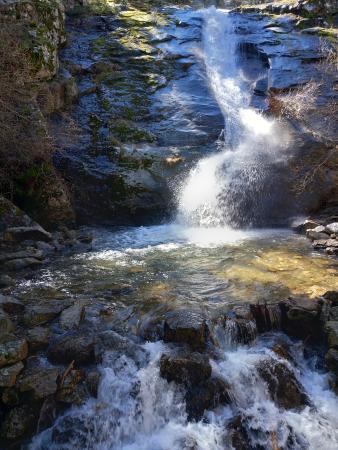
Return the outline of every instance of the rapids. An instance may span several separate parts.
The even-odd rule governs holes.
[[[240,344],[228,334],[219,339],[211,361],[213,373],[231,385],[232,404],[207,411],[201,421],[189,422],[185,410],[183,389],[160,378],[159,359],[163,352],[172,350],[173,346],[162,341],[144,342],[138,337],[146,325],[169,310],[184,308],[199,308],[211,316],[241,302],[276,301],[291,294],[319,295],[330,289],[337,289],[336,262],[326,256],[314,254],[308,241],[284,228],[270,228],[268,217],[272,204],[282,207],[278,226],[289,221],[289,211],[281,206],[285,200],[279,184],[271,181],[290,156],[290,138],[280,123],[265,117],[252,106],[250,92],[260,73],[252,80],[249,76],[237,51],[239,43],[235,33],[236,20],[227,11],[212,8],[197,11],[176,9],[177,18],[191,17],[202,21],[202,42],[193,48],[208,86],[224,117],[224,132],[219,136],[214,152],[198,161],[177,190],[177,215],[173,223],[146,227],[92,230],[95,236],[92,251],[67,255],[57,259],[33,280],[24,280],[16,289],[21,296],[45,298],[86,298],[88,302],[86,321],[95,330],[98,312],[104,310],[107,328],[122,329],[133,341],[141,344],[142,351],[132,355],[111,351],[106,353],[99,369],[102,376],[97,399],[91,399],[81,406],[74,406],[60,417],[53,426],[37,435],[28,446],[29,450],[70,450],[77,449],[100,450],[205,450],[232,449],[226,425],[241,413],[247,434],[247,449],[332,450],[338,449],[338,399],[329,388],[329,379],[315,353],[304,359],[302,342],[292,341],[278,332],[262,335],[248,345]],[[303,408],[286,410],[273,403],[258,370],[259,364],[269,358],[278,361],[279,357],[271,351],[271,345],[281,339],[287,341],[293,355],[287,366],[303,387],[311,402]],[[262,228],[248,228],[258,224]]]

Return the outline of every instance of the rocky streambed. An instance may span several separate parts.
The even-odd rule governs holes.
[[[208,449],[306,449],[337,449],[338,315],[336,242],[335,172],[332,119],[321,120],[332,99],[332,73],[318,64],[323,59],[322,40],[312,31],[301,32],[298,25],[300,9],[231,11],[230,16],[224,10],[135,5],[87,13],[82,8],[73,10],[67,23],[68,43],[61,52],[63,86],[76,86],[78,101],[66,111],[50,114],[50,122],[60,149],[54,162],[69,184],[80,228],[47,232],[8,201],[2,200],[0,327],[1,448],[54,449]],[[300,118],[285,107],[306,94],[299,89],[315,80],[319,80],[315,100]],[[294,222],[296,233],[289,228],[295,216],[321,207],[323,213],[314,213],[312,220]],[[225,179],[225,193],[215,189]],[[304,190],[298,179],[310,180]]]

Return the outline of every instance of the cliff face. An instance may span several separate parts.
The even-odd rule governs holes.
[[[0,15],[1,33],[0,40],[1,60],[0,79],[3,87],[0,94],[3,105],[0,152],[1,193],[12,199],[36,219],[45,225],[52,228],[61,223],[71,223],[74,219],[68,188],[60,175],[56,171],[52,161],[54,149],[48,128],[48,114],[64,106],[66,96],[76,95],[70,79],[60,76],[59,51],[66,40],[65,29],[65,6],[61,0],[0,0]]]

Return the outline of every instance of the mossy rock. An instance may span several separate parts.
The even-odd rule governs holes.
[[[134,123],[126,120],[120,119],[111,124],[109,128],[111,132],[117,139],[123,143],[128,142],[138,143],[139,142],[154,142],[156,139],[154,135],[147,131],[137,127]]]

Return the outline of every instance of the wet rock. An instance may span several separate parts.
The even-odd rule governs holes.
[[[292,361],[293,359],[290,353],[290,352],[289,348],[284,344],[286,343],[277,343],[272,347],[272,351],[279,357],[288,361]]]
[[[331,302],[332,306],[338,306],[338,291],[327,291],[322,297],[330,302]]]
[[[14,332],[15,327],[13,323],[10,319],[8,315],[1,309],[0,310],[0,335],[1,335],[5,333],[11,333],[13,330]]]
[[[255,304],[250,306],[251,312],[255,321],[258,333],[262,333],[276,329],[280,329],[281,321],[281,313],[279,305]]]
[[[5,439],[10,440],[14,440],[19,439],[30,433],[35,427],[37,419],[31,407],[27,405],[22,405],[14,408],[8,413],[1,427],[1,436]]]
[[[327,225],[326,227],[326,231],[330,234],[338,234],[338,222],[334,222],[332,223]]]
[[[89,364],[95,361],[94,353],[95,339],[93,335],[70,335],[59,339],[50,345],[48,352],[48,357],[52,362],[68,364],[75,360],[75,364]]]
[[[75,304],[64,310],[62,312],[60,316],[60,327],[66,330],[69,330],[73,328],[77,328],[80,324],[80,322],[84,319],[85,313],[85,309],[84,305],[79,302],[76,302]]]
[[[28,346],[26,340],[22,339],[13,340],[0,344],[0,368],[8,365],[14,364],[26,358],[28,354]]]
[[[334,348],[331,348],[326,354],[325,359],[327,367],[338,377],[338,350]]]
[[[39,260],[35,258],[24,258],[20,259],[16,259],[8,261],[6,261],[3,265],[6,270],[11,271],[16,271],[28,268],[31,268],[41,266],[42,262]]]
[[[305,296],[291,297],[284,302],[280,303],[281,312],[282,314],[282,328],[285,333],[296,338],[305,339],[318,340],[322,334],[322,324],[320,319],[322,306],[322,301],[319,299],[311,299]]]
[[[21,362],[16,363],[16,364],[9,366],[0,369],[0,387],[2,388],[7,387],[11,387],[15,385],[16,379],[20,372],[23,370],[24,366]]]
[[[43,257],[43,253],[33,248],[27,248],[29,249],[19,251],[11,252],[4,253],[0,255],[0,263],[5,263],[8,261],[19,259],[25,259],[29,258],[38,259],[42,259]]]
[[[50,340],[51,333],[49,328],[37,326],[27,331],[27,340],[29,348],[30,351],[33,352],[47,348]]]
[[[26,326],[34,326],[43,324],[53,320],[58,316],[65,307],[65,305],[61,303],[60,304],[54,303],[47,303],[47,304],[31,306],[27,308],[24,317],[24,322]]]
[[[249,437],[245,428],[242,422],[242,417],[239,415],[232,419],[228,425],[227,430],[228,428],[227,437],[229,442],[225,444],[229,444],[236,450],[250,450],[249,443]]]
[[[324,249],[328,247],[334,248],[338,248],[338,240],[334,239],[318,239],[320,240],[315,240],[313,241],[313,245],[314,249]]]
[[[268,390],[272,398],[277,404],[278,406],[286,409],[290,409],[304,406],[310,403],[301,386],[290,369],[285,365],[279,362],[272,360],[268,360],[262,362],[257,371],[266,383]]]
[[[19,386],[20,392],[30,392],[35,400],[40,400],[45,398],[55,393],[57,389],[57,379],[61,372],[60,368],[47,368],[39,367],[24,372],[19,381]]]
[[[330,308],[330,320],[337,321],[338,321],[338,308],[337,306]]]
[[[35,247],[41,252],[43,256],[45,256],[55,251],[55,249],[54,245],[41,241],[37,241],[39,242],[34,243]]]
[[[188,416],[188,420],[194,420],[198,421],[202,418],[205,411],[208,410],[212,410],[221,405],[229,404],[231,402],[230,393],[230,388],[228,384],[219,378],[210,378],[209,380],[199,385],[188,390],[185,397],[186,403],[186,408]]]
[[[9,296],[5,296],[0,294],[0,307],[5,313],[12,314],[16,314],[21,313],[24,309],[24,305],[17,299],[13,297]]]
[[[77,236],[77,240],[82,243],[86,244],[90,244],[93,240],[93,236],[89,234],[79,234],[81,235]]]
[[[167,342],[174,342],[188,344],[195,350],[206,348],[209,336],[209,329],[206,323],[206,319],[202,313],[197,311],[183,310],[178,311],[173,311],[166,314],[164,326],[164,340]]]
[[[137,362],[141,364],[145,358],[145,353],[144,349],[127,338],[122,336],[112,330],[108,330],[98,334],[96,343],[95,348],[95,358],[96,362],[101,362],[105,352],[109,352],[111,356],[115,358],[119,357],[123,354]]]
[[[39,226],[32,226],[30,227],[16,227],[8,228],[4,233],[4,240],[19,243],[28,240],[48,242],[52,242],[52,235]]]
[[[162,355],[160,362],[160,375],[169,382],[173,381],[179,384],[183,384],[187,386],[194,386],[210,378],[212,370],[209,360],[206,356],[197,353],[193,353],[186,356]]]
[[[67,375],[58,388],[56,396],[57,400],[64,403],[73,404],[79,405],[83,403],[87,395],[86,391],[85,386],[80,384],[83,379],[83,374],[78,370],[71,370]]]
[[[329,236],[325,231],[325,227],[323,226],[317,226],[316,228],[312,229],[306,231],[306,236],[310,239],[314,241],[315,240],[320,240],[324,239],[324,240],[329,238]]]
[[[1,398],[2,402],[7,406],[12,407],[19,405],[21,402],[20,394],[16,388],[10,387],[12,388],[5,388],[3,391]]]
[[[99,372],[95,371],[92,371],[87,374],[86,379],[86,385],[88,390],[90,394],[91,395],[96,398],[98,394],[98,390],[101,376]]]
[[[61,419],[53,429],[52,434],[52,441],[56,448],[64,448],[65,446],[69,448],[85,448],[88,444],[88,436],[95,432],[94,424],[90,417],[83,417],[79,418],[79,417],[66,416]]]
[[[329,320],[325,325],[325,330],[327,338],[327,340],[329,348],[338,348],[338,321],[333,321]]]
[[[308,230],[314,229],[315,228],[319,226],[319,223],[315,221],[307,219],[307,220],[304,221],[292,227],[295,231],[300,233],[304,233]]]
[[[17,227],[26,227],[36,225],[30,217],[28,216],[21,210],[12,203],[12,202],[0,195],[0,232],[1,232],[8,228]]]

